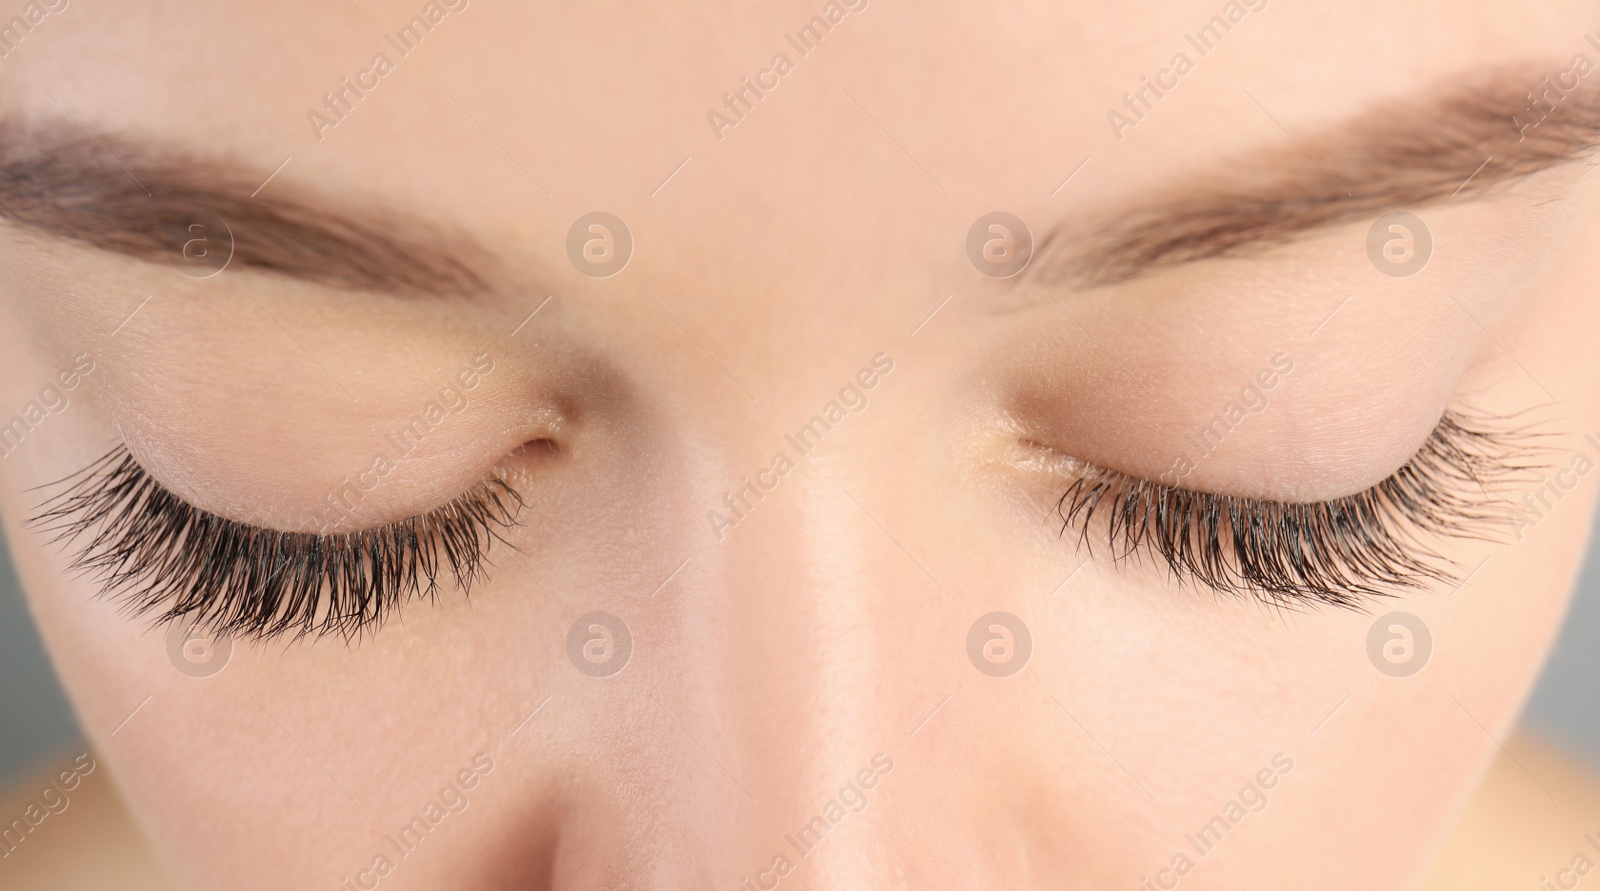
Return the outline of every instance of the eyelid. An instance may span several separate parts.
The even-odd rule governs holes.
[[[1319,604],[1359,609],[1367,600],[1454,579],[1458,568],[1421,540],[1425,536],[1493,538],[1486,530],[1508,519],[1497,494],[1531,467],[1521,461],[1530,451],[1526,431],[1497,429],[1453,410],[1446,413],[1420,450],[1393,475],[1363,493],[1319,502],[1275,502],[1182,489],[1085,464],[1056,506],[1063,530],[1078,525],[1080,547],[1090,547],[1090,526],[1102,518],[1114,562],[1147,557],[1165,565],[1176,579],[1229,595],[1252,595],[1278,608]]]
[[[71,569],[88,571],[100,584],[100,597],[118,597],[133,615],[156,614],[157,624],[186,619],[217,636],[269,637],[292,632],[297,636],[339,633],[347,639],[383,622],[408,599],[435,597],[440,576],[448,573],[464,593],[485,573],[485,555],[494,540],[506,543],[499,530],[515,526],[524,500],[503,478],[492,476],[439,507],[405,520],[355,532],[329,534],[268,530],[224,518],[192,506],[160,485],[120,445],[86,468],[55,484],[67,487],[45,500],[27,524],[71,547],[86,533],[90,538],[71,559]]]

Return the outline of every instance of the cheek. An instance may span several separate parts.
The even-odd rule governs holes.
[[[100,768],[114,774],[131,810],[151,823],[155,843],[201,873],[208,858],[183,842],[188,832],[176,829],[204,814],[211,843],[224,844],[237,827],[230,820],[215,819],[218,795],[235,814],[271,810],[278,794],[256,784],[262,774],[258,738],[239,746],[234,731],[250,717],[242,706],[254,707],[242,691],[221,692],[218,685],[237,664],[230,664],[220,676],[200,681],[181,672],[168,652],[164,631],[119,615],[116,605],[95,598],[96,588],[84,579],[72,579],[55,548],[41,547],[42,539],[12,522],[8,529],[10,548],[33,615],[62,686],[72,703]],[[19,515],[14,495],[5,507],[8,520]],[[275,830],[253,820],[248,822],[271,837]],[[279,838],[278,844],[300,844],[291,838]]]
[[[170,643],[166,629],[120,614],[118,602],[96,599],[92,580],[72,578],[65,554],[18,524],[33,508],[14,478],[0,492],[10,549],[47,648],[94,751],[159,849],[193,877],[195,887],[250,887],[264,875],[282,887],[316,887],[370,865],[385,832],[404,825],[482,749],[498,763],[515,762],[507,734],[540,700],[578,678],[561,643],[576,606],[593,606],[579,592],[649,592],[687,552],[700,528],[646,526],[613,506],[635,499],[661,507],[662,517],[683,516],[682,492],[657,487],[654,462],[671,461],[669,448],[648,455],[631,448],[613,462],[590,461],[571,485],[553,488],[529,508],[521,557],[503,553],[490,579],[467,598],[443,589],[437,603],[412,602],[379,634],[348,647],[336,637],[313,641],[234,642],[219,672],[202,670],[221,645]],[[429,841],[441,864],[484,863],[481,847],[521,851],[527,838],[542,838],[562,809],[545,787],[520,788],[498,769],[480,782],[458,828]],[[600,748],[590,732],[616,739],[615,715],[602,699],[591,703],[594,715],[553,709],[515,740],[525,745],[546,719],[586,752]],[[645,750],[658,742],[654,729],[622,741]],[[422,887],[470,886],[442,876]],[[627,616],[633,601],[603,605]],[[562,760],[551,745],[542,750],[552,764]],[[408,861],[410,876],[425,872]]]
[[[1183,834],[1199,832],[1264,767],[1280,774],[1260,814],[1247,812],[1243,830],[1227,835],[1224,856],[1205,857],[1204,869],[1219,883],[1243,884],[1278,867],[1299,874],[1357,874],[1365,887],[1384,888],[1421,868],[1498,746],[1483,726],[1499,733],[1513,718],[1560,621],[1561,606],[1582,552],[1582,521],[1590,504],[1573,503],[1565,525],[1553,517],[1546,538],[1511,549],[1477,543],[1458,546],[1448,556],[1469,569],[1494,556],[1467,588],[1452,596],[1447,588],[1387,601],[1367,615],[1328,610],[1291,616],[1172,587],[1155,574],[1088,564],[1051,600],[1045,583],[1036,602],[1025,605],[1035,647],[1028,673],[984,689],[983,700],[965,703],[978,726],[1008,727],[1017,762],[1036,765],[1041,802],[993,802],[995,808],[1062,809],[1046,820],[1064,837],[1091,839],[1122,854],[1087,849],[1073,854],[1078,870],[1104,859],[1107,875],[1124,875],[1130,863],[1152,874],[1189,848]],[[1417,617],[1432,645],[1415,638],[1388,654],[1370,642],[1375,623],[1394,610]],[[1083,819],[1082,812],[1121,814],[1118,825]],[[1379,668],[1420,658],[1415,674]],[[1294,762],[1286,773],[1271,760],[1280,751]],[[1364,849],[1360,863],[1350,863],[1345,851]],[[1030,715],[1024,730],[1015,715]]]

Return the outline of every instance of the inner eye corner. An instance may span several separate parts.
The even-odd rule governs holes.
[[[565,450],[560,441],[553,436],[545,435],[527,440],[515,448],[510,453],[509,457],[530,457],[534,458],[547,457],[554,457],[562,454]]]
[[[1013,453],[1012,463],[1016,466],[1027,470],[1041,472],[1064,479],[1077,479],[1091,466],[1081,458],[1071,454],[1029,433],[1019,433],[1011,442]]]
[[[1052,454],[1062,455],[1066,454],[1054,447],[1042,442],[1031,436],[1024,435],[1017,438],[1017,443],[1028,450]]]

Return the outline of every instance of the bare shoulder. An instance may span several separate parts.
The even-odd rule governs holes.
[[[1582,760],[1535,736],[1522,733],[1510,739],[1472,797],[1421,887],[1422,891],[1503,891],[1520,888],[1559,891],[1576,888],[1581,880],[1600,881],[1600,773]]]
[[[92,754],[84,752],[52,760],[47,767],[21,778],[0,793],[0,887],[16,891],[70,888],[117,888],[132,891],[170,891],[172,884],[164,878],[162,870],[115,790],[105,769],[97,764]]]

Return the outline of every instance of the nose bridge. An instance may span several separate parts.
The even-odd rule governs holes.
[[[893,671],[893,635],[884,619],[885,587],[905,581],[872,536],[884,535],[850,493],[852,460],[818,442],[805,454],[785,442],[793,466],[768,473],[777,461],[738,476],[742,491],[718,493],[731,525],[706,549],[708,589],[685,616],[687,639],[700,639],[717,658],[699,663],[706,685],[684,673],[685,686],[709,691],[713,674],[720,680],[722,702],[706,705],[738,719],[721,743],[746,772],[739,780],[750,791],[740,804],[758,815],[739,844],[709,855],[762,889],[788,861],[794,869],[783,878],[785,887],[837,887],[828,876],[842,869],[842,879],[873,844],[880,815],[872,812],[882,791],[878,782],[891,745],[883,698],[885,671]]]

